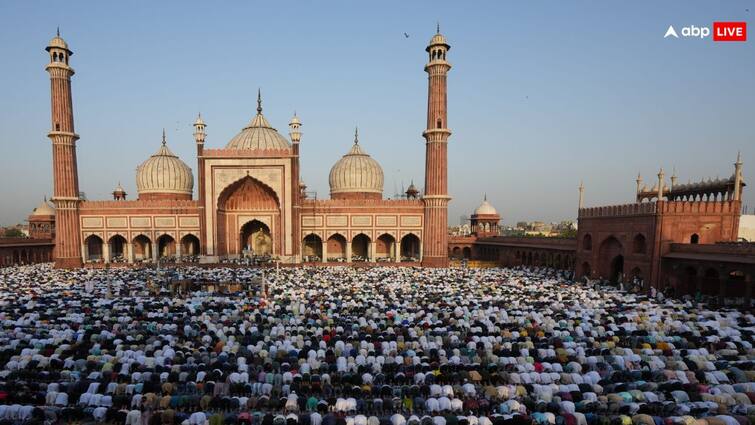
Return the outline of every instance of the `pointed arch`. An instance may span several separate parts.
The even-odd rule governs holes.
[[[199,254],[200,247],[200,243],[199,238],[195,235],[191,233],[186,233],[181,239],[181,252],[182,256],[194,256]]]
[[[123,235],[119,234],[113,234],[108,241],[109,247],[110,260],[120,261],[124,261],[126,256],[126,248],[128,244],[127,239]]]
[[[392,234],[387,233],[383,233],[376,239],[375,244],[375,257],[378,259],[395,259],[396,252],[395,254],[396,241]]]
[[[583,236],[582,243],[582,249],[588,251],[592,250],[592,238],[591,234],[588,233]]]
[[[611,235],[606,238],[601,242],[599,250],[599,269],[602,277],[607,278],[613,282],[617,282],[622,280],[624,272],[623,268],[624,264],[624,248],[620,241],[615,236]]]
[[[419,261],[420,257],[420,239],[414,232],[410,232],[401,237],[401,261]]]
[[[103,260],[103,242],[102,238],[94,234],[90,234],[84,241],[86,248],[86,261],[98,261]]]
[[[347,240],[344,235],[339,232],[333,232],[327,239],[327,261],[346,261],[346,248]]]
[[[152,242],[150,238],[146,235],[141,232],[133,237],[132,242],[133,255],[135,260],[140,261],[147,260],[152,258]]]
[[[646,239],[644,235],[640,233],[639,233],[634,237],[633,242],[633,253],[638,254],[645,254],[646,252]]]
[[[247,175],[225,187],[219,194],[217,203],[218,209],[229,210],[276,210],[279,206],[279,199],[276,193],[272,188],[261,181]]]
[[[281,214],[280,201],[276,192],[269,186],[259,180],[247,175],[225,187],[218,196],[217,207],[217,233],[218,237],[217,246],[219,255],[225,256],[229,255],[234,256],[241,254],[250,241],[243,238],[244,234],[242,227],[255,220],[261,224],[254,228],[256,243],[261,243],[258,247],[268,254],[274,255],[282,253],[281,222]],[[256,234],[257,230],[267,227],[264,235]],[[268,243],[270,247],[262,247]]]
[[[158,258],[163,259],[174,259],[176,252],[176,242],[174,238],[169,234],[166,233],[159,236],[157,240],[158,248]]]
[[[351,242],[352,250],[352,261],[369,261],[371,256],[370,255],[370,250],[372,241],[370,237],[364,233],[358,233],[353,237]]]
[[[273,241],[269,227],[264,223],[255,219],[247,222],[241,226],[240,239],[240,244],[243,250],[248,251],[253,255],[272,255],[273,251]]]
[[[323,252],[322,251],[323,242],[321,237],[314,233],[309,233],[303,238],[302,245],[302,255],[305,261],[321,261]]]

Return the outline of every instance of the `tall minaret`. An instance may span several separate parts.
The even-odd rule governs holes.
[[[298,262],[300,260],[302,235],[301,234],[301,199],[300,176],[300,155],[299,146],[301,138],[301,132],[300,130],[301,122],[295,112],[289,124],[289,135],[292,142],[293,159],[292,168],[292,179],[293,221],[292,225],[293,239],[293,247],[292,253]]]
[[[578,209],[582,209],[584,204],[583,202],[584,200],[584,187],[583,182],[581,179],[580,184],[578,190],[579,192]]]
[[[738,151],[737,158],[735,163],[734,184],[734,190],[733,199],[738,201],[741,200],[741,196],[742,182],[743,179],[742,174],[742,166],[743,164],[741,160],[741,155]]]
[[[199,113],[197,118],[193,125],[194,129],[193,135],[195,139],[196,145],[198,171],[197,198],[199,201],[199,213],[200,233],[202,236],[200,239],[200,246],[199,253],[206,256],[206,246],[204,242],[206,233],[205,196],[204,165],[204,159],[203,154],[206,137],[206,125]]]
[[[57,36],[52,39],[46,49],[50,55],[50,63],[45,67],[51,78],[51,104],[52,128],[48,136],[52,140],[53,156],[54,194],[53,199],[56,209],[55,266],[59,268],[73,268],[82,266],[82,252],[79,216],[79,202],[80,204],[76,154],[76,142],[79,138],[74,129],[71,89],[71,77],[75,72],[69,65],[69,59],[72,54],[66,43],[57,32]]]
[[[422,248],[422,265],[432,267],[444,267],[448,265],[447,241],[448,211],[449,198],[447,187],[447,143],[451,132],[448,128],[447,119],[447,74],[451,66],[446,60],[447,53],[450,48],[444,36],[440,34],[439,27],[426,49],[429,55],[429,63],[424,67],[428,75],[428,94],[427,129],[422,133],[426,141],[425,191],[423,199],[424,205],[424,234]]]

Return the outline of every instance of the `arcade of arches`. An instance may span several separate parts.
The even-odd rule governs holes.
[[[718,298],[720,303],[727,303],[734,299],[751,299],[753,295],[753,278],[755,274],[755,263],[721,261],[721,258],[732,257],[736,255],[740,258],[745,258],[748,250],[750,255],[755,254],[755,246],[743,246],[723,244],[702,245],[682,244],[672,244],[669,253],[663,257],[661,276],[662,285],[660,289],[670,289],[674,295],[688,295]]]
[[[31,240],[27,238],[0,238],[0,266],[4,267],[16,265],[20,265],[50,262],[53,258],[53,244],[51,240]]]
[[[318,234],[310,233],[302,239],[302,255],[305,262],[416,262],[421,260],[421,245],[419,237],[412,233],[405,234],[398,242],[393,235],[386,233],[381,234],[374,240],[364,233],[355,234],[348,242],[345,236],[339,233],[334,233],[324,240]]]
[[[161,234],[154,240],[144,234],[139,233],[129,243],[123,235],[119,234],[114,235],[105,243],[99,235],[89,235],[84,241],[84,257],[86,262],[132,262],[155,261],[162,259],[175,260],[180,260],[181,257],[198,255],[200,247],[199,238],[192,234],[185,234],[178,243],[173,236],[168,234]]]
[[[473,241],[466,241],[462,238],[458,238],[458,243],[449,247],[449,254],[452,259],[473,259],[496,263],[502,266],[522,266],[551,267],[562,270],[573,270],[575,265],[575,239],[566,239],[538,237],[504,237],[500,236],[477,239]]]

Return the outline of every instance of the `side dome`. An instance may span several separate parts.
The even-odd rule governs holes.
[[[261,99],[260,93],[258,91],[258,101],[257,114],[250,122],[250,123],[228,142],[225,149],[256,150],[290,150],[290,145],[287,139],[279,133],[269,123],[262,114]]]
[[[474,215],[498,215],[497,211],[487,200],[486,195],[482,202],[474,211]]]
[[[329,178],[331,199],[382,199],[384,175],[381,167],[378,162],[369,156],[361,147],[358,140],[358,132],[355,132],[355,141],[349,152],[336,162],[330,171]]]
[[[193,190],[193,176],[191,168],[170,151],[166,144],[164,131],[162,143],[157,152],[140,165],[137,169],[136,180],[139,200],[160,199],[191,199]]]

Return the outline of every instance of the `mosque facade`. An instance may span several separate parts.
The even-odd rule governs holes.
[[[191,167],[171,151],[164,133],[155,153],[138,166],[136,173],[137,197],[132,200],[118,183],[111,200],[84,200],[80,195],[76,151],[79,135],[75,132],[71,84],[74,71],[69,62],[73,53],[58,33],[47,46],[50,61],[46,68],[51,78],[52,128],[48,135],[53,147],[54,204],[43,203],[38,219],[40,227],[49,229],[43,236],[54,240],[55,265],[61,268],[79,267],[86,262],[155,262],[163,258],[179,260],[188,256],[209,262],[249,255],[274,257],[283,262],[408,262],[431,266],[447,266],[447,148],[450,131],[447,126],[447,74],[451,67],[445,56],[451,47],[438,30],[427,47],[428,98],[427,125],[423,135],[426,143],[425,190],[421,196],[413,185],[402,199],[383,199],[384,174],[380,164],[366,152],[356,132],[350,149],[334,164],[329,173],[330,199],[309,199],[300,175],[301,120],[295,114],[288,124],[288,138],[280,133],[264,116],[261,95],[257,97],[257,113],[223,148],[206,147],[206,124],[200,115],[193,124],[198,175],[194,177]]]

